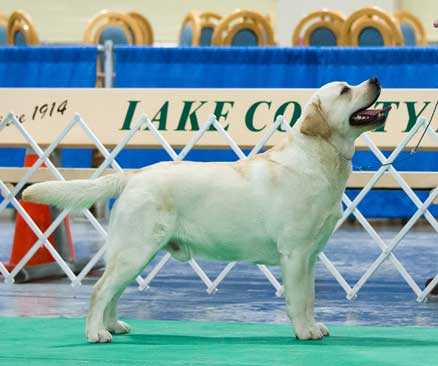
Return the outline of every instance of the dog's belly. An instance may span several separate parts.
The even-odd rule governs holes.
[[[160,211],[148,215],[164,221],[159,226],[165,226],[171,222],[169,235],[165,247],[176,259],[186,261],[193,257],[198,257],[223,261],[245,261],[264,264],[278,264],[280,253],[277,245],[283,231],[290,232],[291,240],[295,238],[306,239],[311,236],[318,219],[334,201],[331,186],[324,177],[317,174],[309,176],[310,172],[292,174],[281,169],[274,174],[265,162],[254,161],[240,174],[229,165],[195,164],[177,164],[168,169],[157,170],[157,174],[145,173],[143,182],[139,181],[138,185],[148,193],[143,197],[158,197]],[[304,244],[308,240],[299,240]]]
[[[200,258],[219,261],[233,262],[234,261],[245,261],[259,264],[274,265],[278,265],[280,260],[278,251],[275,243],[268,240],[264,241],[257,241],[253,240],[249,241],[239,240],[231,241],[227,240],[219,241],[214,241],[210,240],[203,242],[178,239],[171,239],[165,248],[174,258],[180,261],[188,261],[192,258]]]

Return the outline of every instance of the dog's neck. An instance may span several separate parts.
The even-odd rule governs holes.
[[[319,137],[308,136],[300,132],[299,128],[293,128],[291,131],[287,132],[286,138],[273,147],[272,152],[284,152],[287,157],[289,151],[294,149],[294,144],[302,150],[313,151],[313,154],[321,154],[325,156],[330,155],[337,158],[342,165],[346,164],[350,166],[355,149],[354,148],[354,141],[350,141],[346,142],[344,138],[341,138],[334,135],[327,139]]]
[[[339,156],[340,158],[345,160],[347,161],[351,161],[355,151],[354,142],[354,141],[349,142],[351,141],[346,142],[345,138],[342,138],[335,134],[329,137],[329,139],[325,139],[325,143],[326,141],[335,151]]]

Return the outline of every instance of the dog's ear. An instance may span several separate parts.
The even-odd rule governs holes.
[[[301,133],[311,136],[319,136],[323,138],[328,139],[331,135],[331,131],[327,121],[327,118],[321,107],[321,103],[319,99],[318,99],[308,106],[306,115],[305,115],[300,128]]]

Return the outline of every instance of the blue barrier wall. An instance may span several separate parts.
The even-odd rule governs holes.
[[[116,87],[153,87],[246,88],[315,88],[334,80],[344,80],[353,84],[358,83],[372,76],[377,76],[385,88],[434,88],[438,86],[438,48],[325,48],[211,48],[160,48],[115,46],[116,59]]]
[[[0,87],[94,87],[96,79],[96,65],[97,47],[48,47],[40,46],[38,47],[0,47]]]

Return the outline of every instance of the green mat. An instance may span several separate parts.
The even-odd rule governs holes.
[[[407,365],[438,366],[438,328],[398,327],[375,327],[351,326],[331,327],[332,336],[320,341],[298,341],[292,337],[289,326],[285,324],[243,323],[218,323],[187,321],[129,321],[134,328],[132,334],[121,336],[114,336],[111,344],[87,344],[83,335],[84,319],[46,318],[0,318],[0,365],[146,365],[225,365],[229,366],[248,365],[295,365],[348,366],[361,365],[372,366],[391,365],[398,366]]]

